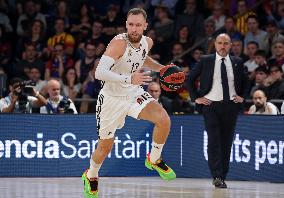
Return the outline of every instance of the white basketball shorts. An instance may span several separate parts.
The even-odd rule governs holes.
[[[96,115],[97,127],[98,135],[99,139],[109,139],[114,137],[116,129],[121,129],[124,125],[126,116],[130,116],[137,119],[139,114],[146,105],[151,101],[155,101],[155,99],[147,92],[140,88],[137,92],[128,96],[111,96],[106,94],[105,92],[101,91],[98,97],[96,108]]]

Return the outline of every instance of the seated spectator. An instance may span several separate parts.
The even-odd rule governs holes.
[[[265,79],[269,76],[269,71],[266,67],[262,67],[260,66],[256,68],[254,72],[255,73],[255,77],[254,81],[251,85],[251,90],[250,94],[251,98],[254,91],[262,87],[264,87],[264,83]]]
[[[236,20],[231,16],[227,16],[225,20],[224,27],[222,27],[219,31],[218,29],[218,34],[219,32],[221,33],[225,33],[229,35],[232,41],[234,40],[238,40],[242,41],[243,37],[241,33],[237,31],[236,27],[235,23],[236,25]]]
[[[91,30],[93,19],[91,11],[89,8],[87,3],[82,3],[82,4],[79,10],[78,16],[74,21],[71,26],[70,32],[75,36],[77,42],[79,42],[83,40],[88,34]]]
[[[71,67],[68,67],[64,72],[62,78],[62,95],[68,97],[73,101],[75,100],[81,89],[81,84],[78,79],[75,68]]]
[[[190,69],[194,68],[196,64],[200,61],[201,57],[204,53],[203,49],[199,47],[198,47],[194,49],[193,50],[191,54],[191,58],[189,62],[189,67]]]
[[[150,37],[153,41],[156,44],[154,45],[153,46],[151,50],[150,50],[148,55],[152,58],[158,61],[159,62],[161,62],[161,60],[164,56],[164,54],[165,54],[167,50],[166,51],[166,47],[165,43],[161,42],[160,43],[157,39],[157,36],[155,31],[154,29],[150,29],[146,34],[146,36]]]
[[[271,115],[275,115],[279,114],[279,112],[276,106],[273,104],[269,102],[267,102],[267,98],[264,91],[260,90],[256,90],[253,94],[253,101],[254,105],[252,105],[249,109],[248,114],[254,114]]]
[[[12,47],[11,43],[7,38],[7,34],[6,34],[4,26],[0,24],[0,68],[2,68],[8,75],[12,75],[14,72],[11,66],[12,54]]]
[[[234,57],[235,56],[240,58],[245,62],[249,59],[247,55],[244,54],[243,47],[243,43],[241,39],[235,39],[233,40],[232,41],[231,53]]]
[[[174,42],[178,42],[182,44],[183,48],[184,50],[185,48],[185,50],[189,48],[194,44],[194,40],[193,39],[189,33],[189,27],[185,25],[184,26],[180,26],[182,27],[178,30],[178,34],[177,37]]]
[[[160,42],[165,42],[169,41],[173,38],[174,28],[174,22],[173,20],[169,18],[169,13],[168,8],[160,6],[157,6],[155,9],[156,16],[154,20],[153,27],[153,28],[155,31],[157,36],[157,40]]]
[[[0,10],[0,24],[3,25],[4,29],[5,27],[6,32],[10,32],[9,33],[13,32],[13,29],[11,25],[10,20],[6,13],[2,10]]]
[[[260,49],[264,50],[266,49],[262,49],[263,46],[260,46],[261,42],[263,41],[267,34],[266,32],[260,29],[259,28],[259,24],[257,16],[253,15],[249,15],[247,19],[248,31],[244,39],[244,45],[246,45],[250,42],[253,41],[257,43],[258,43]]]
[[[249,74],[255,70],[258,66],[255,62],[254,58],[255,56],[255,54],[258,49],[258,43],[255,42],[255,41],[251,41],[247,43],[246,50],[245,49],[246,53],[247,57],[248,55],[249,60],[247,60],[244,64],[247,68]]]
[[[118,24],[121,24],[121,18],[119,16],[119,9],[117,5],[111,4],[110,4],[107,10],[106,18],[104,18],[102,22],[103,26],[103,33],[108,36],[109,40],[115,36],[116,32],[116,26],[117,28]]]
[[[212,15],[211,15],[206,19],[214,20],[215,24],[215,26],[216,30],[217,30],[223,27],[224,26],[225,18],[223,7],[223,6],[221,2],[215,2],[214,6],[213,7]]]
[[[94,40],[89,40],[85,43],[84,50],[84,54],[83,58],[82,58],[75,63],[75,65],[76,73],[81,84],[82,83],[86,80],[86,79],[88,76],[90,71],[94,68],[94,64],[96,59],[96,50],[97,50],[95,45]]]
[[[161,95],[161,88],[159,83],[155,82],[151,82],[148,86],[147,91],[159,104],[161,104],[168,113],[168,114],[172,114],[173,113],[172,110],[172,100],[166,97],[162,96]]]
[[[31,67],[38,67],[39,71],[40,69],[41,76],[43,76],[45,71],[44,63],[43,62],[37,55],[36,46],[35,47],[34,43],[26,43],[25,46],[25,52],[24,50],[25,55],[25,59],[24,59],[20,61],[16,64],[15,72],[17,77],[20,77],[24,79],[28,79],[29,74]]]
[[[64,45],[60,43],[56,43],[58,44],[55,44],[53,52],[51,56],[51,59],[46,63],[45,72],[45,80],[49,80],[51,78],[60,78],[66,68],[72,67],[74,66],[74,62],[72,58],[68,57],[65,53],[64,49]]]
[[[45,114],[66,114],[68,113],[73,114],[77,114],[77,111],[75,106],[73,102],[68,98],[61,95],[60,96],[60,91],[61,87],[60,86],[60,82],[54,79],[52,79],[48,81],[47,85],[47,89],[49,97],[47,100],[47,104],[44,106],[40,108],[40,113]]]
[[[267,96],[269,100],[274,99],[284,99],[284,86],[283,71],[281,67],[275,66],[271,66],[270,69],[270,76],[265,79],[264,84],[267,88]]]
[[[247,0],[238,0],[237,7],[237,13],[236,26],[238,31],[243,35],[245,35],[246,34],[248,30],[248,26],[247,24],[248,20],[248,16],[257,15],[253,12],[248,10]]]
[[[281,40],[277,40],[274,44],[273,42],[272,53],[273,55],[270,60],[269,58],[268,64],[271,66],[271,65],[273,66],[275,65],[283,68],[282,69],[283,71],[284,61],[284,40],[280,39]]]
[[[31,67],[29,73],[28,78],[29,76],[29,80],[31,80],[34,84],[35,82],[35,87],[34,87],[36,91],[39,91],[40,93],[44,93],[43,88],[46,86],[47,82],[43,80],[41,80],[41,75],[40,71],[38,67]]]
[[[269,57],[272,55],[271,50],[274,43],[278,40],[284,40],[284,36],[280,33],[277,23],[275,20],[269,20],[266,24],[266,28],[267,34],[263,40],[261,41],[260,46],[261,46],[260,48],[265,50],[266,55]]]
[[[17,34],[20,36],[26,36],[27,34],[28,28],[35,19],[41,20],[44,25],[45,28],[46,26],[46,19],[44,15],[39,12],[37,12],[35,2],[34,0],[26,0],[24,4],[24,13],[19,16],[17,23]]]
[[[55,45],[59,43],[63,44],[64,50],[67,55],[73,55],[75,45],[75,41],[72,35],[68,33],[66,31],[65,32],[66,26],[65,22],[63,18],[57,18],[55,21],[54,30],[55,28],[55,34],[51,37],[48,39],[47,44],[50,53],[55,46]]]
[[[10,81],[9,86],[9,91],[10,91],[9,95],[1,99],[0,100],[0,112],[5,113],[32,113],[32,108],[35,107],[40,107],[46,105],[47,103],[46,99],[37,91],[32,87],[28,87],[28,89],[24,84],[23,86],[23,81],[19,78],[14,78]]]
[[[46,46],[45,32],[44,25],[40,20],[34,20],[31,25],[28,29],[27,36],[22,37],[18,42],[17,46],[17,50],[18,56],[20,59],[25,59],[26,54],[24,53],[25,47],[26,44],[29,43],[33,44],[35,46],[38,58],[47,58],[48,56],[48,52]]]
[[[80,108],[80,113],[84,113],[93,112],[91,111],[90,110],[90,105],[93,104],[94,104],[95,107],[96,102],[91,104],[90,99],[97,99],[98,97],[99,92],[101,89],[101,81],[96,79],[95,76],[95,74],[96,68],[99,63],[99,59],[96,59],[93,63],[93,65],[92,70],[90,70],[83,83],[82,88],[83,95],[82,96],[82,100]]]

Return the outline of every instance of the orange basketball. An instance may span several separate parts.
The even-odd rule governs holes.
[[[176,91],[182,87],[185,80],[185,75],[182,69],[179,67],[175,65],[167,65],[160,70],[160,80],[161,88],[166,91]]]

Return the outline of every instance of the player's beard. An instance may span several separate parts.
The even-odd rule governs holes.
[[[128,34],[128,38],[131,43],[139,43],[142,37],[142,35],[138,35],[138,37],[134,37],[130,34]]]

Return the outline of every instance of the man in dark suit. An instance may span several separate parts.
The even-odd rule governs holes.
[[[193,69],[189,75],[189,88],[191,99],[195,102],[197,106],[201,107],[204,118],[205,126],[208,136],[208,163],[213,179],[213,186],[220,188],[227,188],[225,181],[229,168],[230,153],[234,135],[234,131],[237,119],[237,116],[240,110],[241,104],[244,100],[243,97],[247,91],[248,78],[241,60],[240,58],[229,56],[231,45],[230,37],[226,34],[222,33],[216,37],[215,44],[216,53],[214,54],[203,56],[198,64]],[[195,82],[199,76],[200,78],[200,87],[198,91]]]

